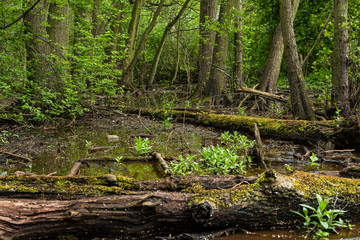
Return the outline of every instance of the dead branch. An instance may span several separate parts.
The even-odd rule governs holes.
[[[239,86],[237,90],[239,92],[243,92],[251,94],[260,96],[277,101],[279,101],[283,103],[287,103],[288,101],[288,99],[285,99],[277,95],[266,92],[260,91],[255,89],[249,88],[243,86]]]

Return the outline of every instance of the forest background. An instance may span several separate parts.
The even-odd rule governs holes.
[[[103,96],[110,102],[121,97],[125,97],[135,90],[148,91],[165,86],[186,85],[187,97],[196,103],[226,104],[239,102],[239,86],[255,87],[262,92],[277,93],[278,88],[290,89],[289,105],[295,118],[306,119],[315,119],[314,102],[308,99],[308,91],[316,92],[316,98],[323,111],[331,109],[346,116],[358,113],[360,94],[360,2],[356,0],[315,1],[305,0],[183,0],[176,1],[162,0],[94,0],[90,1],[56,0],[13,0],[0,2],[0,119],[10,119],[20,122],[27,120],[42,122],[58,117],[78,118]]]

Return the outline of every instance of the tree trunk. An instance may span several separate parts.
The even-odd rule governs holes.
[[[137,62],[145,46],[148,37],[154,27],[161,12],[165,0],[161,0],[153,16],[152,20],[147,28],[143,34],[138,47],[134,53],[132,58],[129,64],[125,70],[124,70],[122,78],[122,81],[125,85],[132,86],[133,76],[133,72]]]
[[[225,18],[228,18],[228,14],[231,9],[231,1],[224,1],[221,3],[219,17],[218,23],[219,21],[220,30],[216,34],[215,45],[213,53],[212,63],[211,68],[209,79],[204,90],[204,95],[211,97],[216,102],[221,99],[221,94],[224,90],[226,86],[226,75],[223,73],[226,72],[226,63],[228,52],[228,25],[229,21]]]
[[[157,68],[160,58],[165,42],[167,36],[172,27],[175,25],[180,18],[184,12],[188,5],[191,0],[186,0],[186,1],[177,15],[166,27],[164,31],[158,47],[153,60],[150,74],[149,78],[147,82],[147,88],[150,88],[155,78],[156,72],[157,72]]]
[[[0,182],[8,188],[2,188],[0,202],[0,236],[4,239],[57,238],[57,236],[70,234],[80,237],[114,237],[118,238],[135,237],[147,237],[183,233],[200,232],[233,227],[239,230],[244,229],[248,230],[282,228],[300,226],[302,219],[291,211],[301,211],[300,203],[317,207],[316,192],[324,198],[331,198],[330,206],[336,202],[335,208],[349,211],[341,217],[346,221],[360,221],[360,204],[358,196],[360,180],[324,176],[301,172],[297,172],[290,176],[281,175],[271,171],[267,171],[254,182],[242,177],[209,178],[205,177],[168,179],[157,182],[135,182],[132,191],[124,190],[123,184],[130,180],[119,176],[114,176],[117,181],[111,186],[101,185],[101,178],[91,180],[91,178],[67,178],[36,176],[32,177],[1,177]],[[74,189],[100,189],[104,191],[94,198],[75,198],[71,200],[56,200],[56,193],[71,195]],[[47,200],[38,200],[52,191],[54,197]],[[28,199],[16,198],[16,194],[21,194]],[[27,187],[29,183],[35,184],[33,188]]]
[[[284,50],[284,45],[281,27],[281,23],[279,23],[274,33],[270,48],[270,50],[263,73],[259,79],[259,83],[258,90],[267,92],[274,93],[277,86],[277,81],[279,76]],[[294,0],[292,7],[292,21],[294,21],[299,4],[300,0]]]
[[[48,24],[49,24],[48,32],[51,43],[51,54],[55,55],[58,59],[54,59],[52,63],[52,67],[55,73],[51,77],[48,84],[54,89],[61,91],[63,85],[63,81],[68,70],[67,52],[69,47],[71,29],[70,20],[70,7],[66,0],[61,5],[56,3],[50,3],[49,12]]]
[[[333,61],[332,82],[333,86],[332,91],[332,104],[342,109],[345,115],[349,115],[350,113],[349,93],[348,72],[348,65],[349,55],[347,19],[348,0],[334,0],[334,44]]]
[[[284,50],[286,59],[287,73],[289,81],[292,109],[294,117],[299,117],[297,118],[304,119],[315,120],[315,115],[308,99],[305,86],[305,82],[300,63],[297,48],[293,26],[292,15],[292,5],[291,0],[280,0],[280,13],[281,29],[283,37],[284,43]]]
[[[236,85],[239,86],[243,86],[244,84],[243,69],[243,57],[242,36],[242,21],[241,17],[242,7],[242,0],[235,0],[235,8],[237,9],[238,15],[235,23],[235,27],[237,30],[234,34],[234,47],[235,45],[234,52],[234,67],[233,65],[234,70],[233,72]]]
[[[214,44],[215,38],[215,31],[210,29],[207,25],[213,25],[214,20],[216,19],[218,0],[200,0],[200,31],[199,62],[199,72],[198,81],[195,93],[200,93],[202,92],[209,77],[211,68],[211,64],[213,55]]]
[[[137,37],[140,18],[141,10],[144,0],[135,0],[134,6],[133,7],[132,14],[128,30],[128,37],[126,41],[126,56],[124,60],[122,68],[123,72],[124,73],[128,67],[134,56],[135,49]],[[127,81],[131,81],[128,78],[133,78],[130,75],[127,79],[123,77],[122,79],[118,78],[118,84],[120,87],[123,83],[127,84],[131,84]]]
[[[30,35],[30,39],[26,46],[27,57],[27,70],[30,74],[29,78],[35,82],[40,83],[40,80],[46,79],[46,74],[50,72],[50,68],[49,64],[44,57],[48,55],[50,51],[50,47],[48,43],[48,37],[46,29],[46,25],[48,17],[49,4],[46,0],[42,1],[28,14],[24,17],[26,30]],[[35,0],[29,1],[29,5],[33,5],[35,2]]]

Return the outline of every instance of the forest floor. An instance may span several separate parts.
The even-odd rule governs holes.
[[[227,130],[196,124],[190,124],[181,119],[176,119],[175,115],[164,115],[159,119],[143,115],[140,108],[139,113],[131,113],[124,108],[121,103],[113,103],[91,106],[91,111],[80,118],[73,120],[60,119],[49,124],[35,125],[21,125],[5,122],[0,126],[0,176],[9,176],[20,172],[38,175],[44,175],[67,176],[77,162],[81,160],[111,158],[110,163],[99,161],[82,166],[80,172],[80,176],[96,176],[105,175],[109,173],[134,178],[140,181],[158,181],[164,177],[163,169],[149,160],[137,162],[120,163],[116,160],[118,156],[128,157],[137,156],[134,146],[136,137],[149,138],[152,150],[162,154],[168,164],[178,159],[179,155],[196,154],[204,146],[213,146],[221,143],[220,134]],[[282,174],[288,174],[297,170],[339,176],[340,171],[350,166],[360,166],[360,153],[354,149],[336,149],[326,150],[308,142],[301,144],[292,141],[267,139],[263,138],[265,159],[269,167]],[[193,112],[230,115],[235,116],[250,113],[240,112],[239,107],[210,109],[194,104],[188,107],[185,102],[178,106],[169,99],[163,99],[160,108],[166,110],[165,105],[171,103],[171,110],[189,110]],[[282,108],[271,107],[267,112],[256,111],[257,116],[279,118],[291,118]],[[252,164],[245,176],[259,176],[265,169],[261,166]],[[319,166],[311,165],[310,153],[316,153],[319,160]],[[151,106],[151,100],[141,94],[136,97],[143,100],[142,106]],[[114,136],[116,140],[109,140]]]

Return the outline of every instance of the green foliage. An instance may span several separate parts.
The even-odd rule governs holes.
[[[229,131],[225,131],[225,132],[221,134],[220,139],[221,137],[221,143],[227,147],[225,148],[228,148],[236,152],[247,153],[245,152],[249,149],[247,148],[253,148],[254,146],[254,141],[249,140],[247,137],[247,136],[239,134],[237,131],[234,131],[233,134],[229,133]]]
[[[324,199],[318,194],[316,196],[318,203],[317,208],[304,204],[299,204],[302,206],[303,214],[296,211],[291,211],[301,216],[304,220],[303,226],[307,231],[309,233],[314,233],[313,238],[316,239],[328,239],[327,236],[332,232],[337,233],[336,228],[345,228],[347,227],[351,229],[352,225],[348,225],[344,223],[344,221],[340,218],[337,220],[336,218],[340,215],[344,214],[346,211],[337,209],[333,209],[327,210],[326,208],[332,198]],[[310,210],[314,213],[309,216],[309,210]]]
[[[150,143],[150,140],[147,138],[142,139],[141,137],[135,137],[135,142],[134,147],[136,151],[136,153],[140,155],[144,155],[148,154],[152,147],[149,143]]]
[[[315,153],[312,153],[311,157],[310,155],[311,165],[312,166],[318,166],[320,165],[316,162],[319,160],[316,154]]]
[[[177,162],[172,162],[169,167],[169,170],[172,175],[182,175],[197,174],[201,174],[202,170],[200,168],[200,162],[199,164],[196,160],[195,162],[196,155],[186,155],[185,157],[181,155],[179,157],[179,161]]]
[[[237,115],[242,116],[246,116],[246,112],[244,108],[240,107],[239,109],[238,107],[238,111]]]
[[[340,115],[340,113],[342,110],[336,107],[335,116],[333,118],[333,122],[338,128],[340,125],[343,121],[343,120]]]
[[[228,132],[224,132],[221,136],[223,146],[216,145],[216,146],[203,147],[199,155],[193,155],[179,156],[179,161],[175,162],[172,162],[169,168],[171,173],[174,175],[203,174],[213,174],[217,175],[234,174],[244,174],[246,171],[246,166],[251,163],[251,157],[246,155],[248,148],[254,147],[254,142],[247,139],[247,137],[239,134],[235,131],[233,135]]]
[[[18,135],[8,131],[4,130],[0,132],[0,145],[1,143],[3,144],[7,144],[9,143],[11,138],[16,137],[18,137]]]

